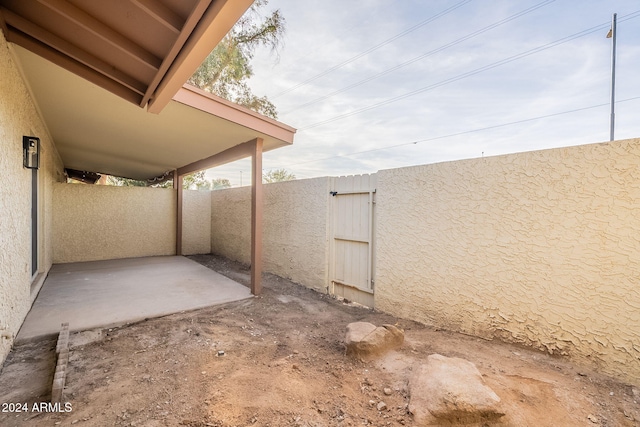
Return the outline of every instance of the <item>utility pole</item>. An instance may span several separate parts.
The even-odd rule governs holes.
[[[613,13],[611,28],[606,38],[612,38],[611,63],[611,84],[610,107],[610,141],[614,141],[615,113],[615,80],[616,58],[616,38],[617,14]]]

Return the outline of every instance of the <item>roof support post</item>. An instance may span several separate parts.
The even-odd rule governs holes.
[[[179,174],[177,170],[174,170],[173,179],[173,188],[176,189],[176,255],[181,257],[182,252],[183,216],[183,176]]]
[[[262,255],[262,223],[263,213],[262,170],[262,157],[263,139],[257,138],[251,141],[252,149],[252,176],[251,211],[251,291],[253,295],[259,295],[261,291]]]

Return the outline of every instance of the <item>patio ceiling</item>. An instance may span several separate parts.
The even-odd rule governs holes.
[[[255,138],[263,138],[263,152],[293,143],[295,129],[188,85],[182,86],[160,114],[150,114],[135,104],[124,101],[115,95],[31,52],[19,47],[14,48],[23,72],[66,168],[102,173],[142,180],[150,179],[221,152]]]

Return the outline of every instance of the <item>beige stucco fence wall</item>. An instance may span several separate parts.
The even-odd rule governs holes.
[[[556,354],[563,354],[620,378],[640,383],[640,191],[640,140],[630,140],[381,171],[378,175],[377,210],[376,307],[384,311],[439,327],[485,337],[526,344]]]
[[[55,245],[55,263],[62,263],[164,255],[175,255],[176,192],[172,189],[71,184],[56,184],[55,189],[54,229]],[[207,191],[183,191],[183,251],[184,255],[211,253],[211,193]]]
[[[96,185],[67,184],[54,184],[53,234],[54,246],[54,263],[63,263],[175,254],[176,204],[175,190],[158,188],[104,186]]]
[[[205,191],[190,190],[183,192],[183,234],[182,251],[184,255],[203,254],[211,254],[211,192]]]
[[[263,236],[263,262],[265,270],[313,288],[324,291],[326,287],[328,246],[327,237],[329,178],[321,178],[291,181],[264,185]],[[211,252],[245,263],[250,263],[250,203],[251,191],[250,187],[212,191],[211,219]]]
[[[241,187],[221,190],[211,191],[211,252],[245,264],[250,264],[251,224],[251,187]]]

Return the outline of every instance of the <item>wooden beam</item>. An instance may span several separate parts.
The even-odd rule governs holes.
[[[76,6],[64,0],[37,0],[42,4],[48,7],[53,11],[98,37],[108,44],[126,54],[146,67],[155,71],[157,71],[161,64],[162,60],[151,53],[131,40],[114,30]]]
[[[148,105],[148,111],[157,114],[169,103],[174,96],[210,53],[251,5],[254,0],[215,0],[207,9],[171,65]]]
[[[141,95],[143,95],[147,87],[144,83],[140,82],[109,64],[101,60],[90,53],[44,29],[4,8],[0,7],[0,10],[5,18],[8,25],[21,32],[60,52],[103,75],[112,79],[131,90]]]
[[[204,159],[189,164],[178,169],[178,174],[182,176],[231,162],[251,156],[255,153],[255,139],[250,141],[237,145],[219,153]]]
[[[151,0],[132,0],[132,2],[142,9],[155,19],[158,22],[176,34],[178,34],[184,24],[184,20],[170,9],[157,1]]]
[[[192,10],[189,16],[181,26],[181,30],[168,53],[166,55],[156,74],[149,85],[147,91],[144,95],[140,106],[143,107],[152,99],[157,88],[162,82],[171,66],[190,36],[196,26],[211,3],[211,0],[201,0]],[[159,113],[161,109],[155,110],[149,107],[149,111],[153,113]]]
[[[263,208],[262,177],[262,157],[263,139],[257,138],[251,142],[253,151],[252,154],[252,186],[251,209],[251,293],[258,296],[261,292],[262,254],[262,230]]]
[[[183,224],[183,177],[179,175],[177,169],[174,173],[173,188],[176,189],[176,202],[176,255],[181,257],[182,253],[182,246]]]

